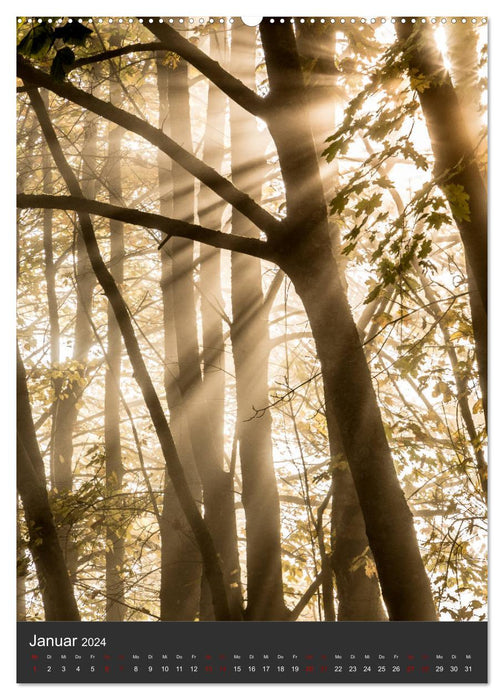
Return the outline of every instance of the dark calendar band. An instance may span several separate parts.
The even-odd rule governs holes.
[[[204,623],[112,623],[18,622],[18,655],[17,680],[21,683],[116,683],[125,682],[282,683],[394,682],[405,683],[485,683],[487,679],[487,624],[483,622],[451,623],[366,623],[277,623],[273,622],[239,623],[208,622]]]

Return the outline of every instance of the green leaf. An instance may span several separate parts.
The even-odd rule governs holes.
[[[406,159],[411,159],[415,164],[418,167],[422,170],[427,171],[428,169],[428,162],[425,156],[417,151],[414,147],[410,141],[406,141],[400,150]]]
[[[355,207],[355,213],[358,215],[364,213],[369,215],[381,204],[382,194],[380,193],[375,193],[369,198],[363,199],[358,202]]]
[[[450,204],[454,218],[460,221],[465,221],[470,222],[470,217],[469,196],[462,185],[450,183],[443,187],[446,196]]]
[[[50,49],[54,41],[54,30],[47,22],[43,22],[34,26],[21,41],[16,49],[25,57],[39,58],[43,57]]]
[[[92,34],[92,30],[86,27],[76,19],[72,18],[65,25],[56,29],[54,33],[55,37],[62,39],[65,44],[70,44],[76,46],[83,46],[87,38]]]
[[[432,241],[428,239],[425,239],[420,246],[417,253],[417,257],[422,259],[426,257],[431,252],[432,248]]]
[[[382,176],[378,178],[373,182],[377,185],[377,186],[388,189],[392,189],[394,186],[393,182],[388,178],[386,176]]]
[[[363,303],[366,305],[370,303],[376,298],[377,298],[383,286],[382,284],[379,284],[373,288],[365,298]]]
[[[331,215],[337,213],[341,214],[345,208],[348,202],[349,194],[342,189],[333,199],[330,203],[330,211]]]
[[[52,63],[50,73],[53,78],[59,82],[62,82],[73,65],[75,61],[75,54],[69,47],[65,47],[57,51],[56,55]]]
[[[425,218],[428,228],[434,228],[435,230],[439,230],[443,224],[447,224],[450,223],[450,217],[446,213],[433,211]]]

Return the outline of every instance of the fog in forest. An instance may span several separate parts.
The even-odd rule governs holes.
[[[348,18],[265,18],[258,27],[246,27],[239,18],[19,18],[17,24],[18,353],[17,358],[17,620],[301,620],[485,620],[487,591],[487,249],[486,22],[352,21]]]

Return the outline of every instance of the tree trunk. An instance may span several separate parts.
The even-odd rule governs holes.
[[[485,113],[482,108],[481,98],[482,98],[480,57],[478,49],[478,32],[475,26],[465,23],[458,22],[454,23],[447,23],[444,27],[451,76],[473,148],[479,157],[486,159],[487,145],[486,128],[484,129],[484,117]]]
[[[307,312],[321,365],[329,429],[337,424],[364,517],[368,539],[377,567],[383,595],[391,620],[436,620],[436,613],[428,580],[420,555],[412,518],[397,478],[366,360],[340,279],[329,236],[325,201],[305,105],[303,80],[292,27],[288,25],[270,24],[266,18],[260,26],[270,85],[268,124],[276,144],[286,190],[289,234],[276,242],[278,260],[293,282]]]
[[[105,447],[106,492],[109,499],[112,524],[106,528],[106,621],[123,621],[125,612],[123,571],[124,559],[124,538],[121,533],[120,503],[124,471],[122,460],[120,422],[120,398],[121,354],[122,348],[121,333],[109,302],[107,308],[107,365],[105,379],[104,433]],[[124,130],[119,127],[113,127],[109,134],[107,183],[109,191],[109,200],[112,205],[122,205],[121,141]],[[124,226],[122,222],[110,220],[110,271],[118,285],[123,284],[124,272]],[[112,104],[121,105],[121,87],[112,76],[110,82],[110,100]]]
[[[200,272],[203,378],[202,390],[217,462],[221,464],[225,474],[224,430],[225,426],[225,344],[223,326],[224,304],[221,281],[221,251],[200,243]],[[224,157],[224,141],[227,97],[213,84],[209,83],[207,103],[207,114],[203,146],[203,161],[221,173]],[[222,229],[222,218],[225,208],[225,202],[206,186],[201,183],[198,199],[198,212],[201,225],[218,230]],[[227,46],[220,33],[214,30],[210,35],[210,55],[227,63]],[[237,601],[242,605],[239,561],[237,540],[233,533],[233,566],[235,570],[233,581]],[[235,534],[236,530],[234,496],[230,495],[227,500],[225,518]],[[208,590],[203,580],[200,619],[206,620],[212,617],[208,604]],[[233,487],[234,474],[230,473],[228,486]]]
[[[29,548],[34,561],[42,597],[46,620],[61,620],[76,621],[80,620],[71,582],[60,545],[46,489],[44,466],[40,452],[34,427],[26,381],[26,374],[19,351],[17,357],[17,486],[22,502],[29,535]]]
[[[55,385],[56,395],[53,411],[51,474],[53,491],[64,505],[64,498],[73,490],[73,434],[78,412],[78,405],[84,387],[88,353],[93,341],[93,331],[89,320],[91,313],[93,291],[95,283],[94,277],[82,237],[82,233],[76,223],[75,234],[76,260],[76,311],[74,335],[73,359],[78,379],[56,380]],[[93,168],[97,154],[97,133],[96,118],[88,113],[85,118],[84,141],[82,148],[82,191],[85,197],[94,198],[96,193],[96,177]],[[55,507],[55,518],[62,548],[73,581],[75,582],[78,563],[78,546],[73,537],[72,529],[74,524],[67,508],[65,517],[60,517],[60,507]]]
[[[229,472],[225,472],[215,446],[211,423],[208,419],[208,407],[205,400],[201,371],[197,327],[195,290],[193,278],[194,256],[194,242],[175,237],[172,242],[173,266],[173,302],[179,372],[178,383],[197,467],[203,490],[204,515],[221,561],[233,617],[241,617],[241,598],[237,578],[239,570],[237,554],[233,478]],[[187,71],[187,63],[181,59],[174,69],[168,72],[168,96],[170,108],[170,131],[174,140],[192,151],[192,142]],[[172,166],[173,190],[173,212],[176,219],[192,223],[194,219],[194,178],[175,161]]]
[[[334,424],[329,431],[332,466],[331,554],[330,559],[336,580],[338,603],[338,620],[385,620],[386,616],[381,601],[381,594],[377,577],[373,572],[372,554],[369,549],[364,520],[348,465],[343,453],[338,427]],[[330,164],[321,156],[327,138],[335,129],[335,25],[320,26],[304,23],[298,26],[299,33],[297,43],[302,65],[310,123],[326,201],[330,200],[337,185],[337,173],[334,163]],[[336,223],[329,222],[330,234],[333,245],[333,252],[340,262],[340,276],[344,282],[343,262],[340,250],[340,235]],[[369,561],[368,570],[364,565]]]
[[[203,559],[204,571],[210,587],[216,620],[230,620],[231,616],[225,583],[218,555],[209,530],[199,511],[189,488],[173,439],[166,417],[146,366],[135,334],[127,306],[112,276],[103,262],[89,214],[79,211],[79,220],[83,238],[92,268],[112,307],[132,366],[135,379],[141,391],[159,441],[166,467],[165,479],[171,479],[184,514],[188,521]],[[66,160],[47,113],[36,89],[29,88],[29,93],[53,157],[71,194],[76,197],[83,197],[80,185]]]
[[[471,310],[484,411],[487,417],[487,198],[486,189],[476,159],[474,146],[466,126],[463,113],[449,75],[444,66],[442,55],[438,49],[430,26],[426,25],[396,22],[397,35],[403,43],[409,70],[412,76],[422,75],[430,81],[428,86],[417,94],[425,117],[435,159],[434,174],[440,179],[439,184],[451,206],[454,220],[459,230],[465,252]],[[460,198],[467,198],[468,212],[460,212]]]
[[[191,621],[198,617],[202,570],[200,551],[192,536],[172,483],[168,479],[165,484],[163,497],[160,605],[160,616],[162,620]],[[165,390],[174,438],[191,492],[197,503],[201,502],[201,485],[196,467],[178,381],[179,371],[174,313],[173,282],[173,241],[171,240],[161,249],[161,285],[163,309],[164,355],[165,364],[164,379]],[[160,198],[160,214],[167,216],[173,215],[173,183],[170,159],[158,150],[158,171]],[[168,72],[172,69],[157,58],[157,76],[159,100],[159,128],[169,128]]]
[[[59,349],[60,339],[60,332],[57,295],[56,294],[56,271],[54,263],[52,234],[53,230],[52,222],[53,214],[52,210],[44,210],[43,220],[44,273],[46,284],[50,338],[50,360],[53,368],[59,363],[60,355]],[[42,145],[43,191],[47,194],[53,194],[53,186],[51,166],[52,165],[47,145],[43,140]],[[48,97],[47,90],[42,90],[41,95],[47,110],[48,106]],[[51,455],[55,452],[51,448]],[[57,386],[55,390],[57,395]]]
[[[246,617],[250,620],[280,620],[288,616],[283,597],[280,518],[280,507],[273,460],[271,432],[271,416],[269,410],[254,416],[254,409],[269,405],[268,363],[270,346],[267,315],[264,311],[262,284],[261,261],[233,252],[231,256],[232,266],[232,299],[233,321],[231,329],[232,348],[235,368],[237,404],[237,424],[242,481],[242,500],[246,516],[247,566],[247,604]],[[261,190],[266,165],[264,156],[257,148],[258,131],[255,118],[232,102],[230,106],[232,180],[236,186],[257,200],[261,199]],[[256,29],[234,25],[232,31],[231,63],[236,76],[249,87],[255,87],[255,55]],[[232,214],[232,230],[235,235],[259,237],[258,230],[234,208]]]
[[[82,393],[82,388],[78,381],[69,382],[68,388],[63,388],[63,394],[56,398],[54,413],[54,423],[52,487],[61,495],[72,491],[73,476],[72,469],[73,443],[73,431],[78,412],[77,405]],[[92,298],[95,281],[80,230],[77,225],[76,230],[76,277],[77,293],[73,356],[80,378],[84,377],[87,361],[88,353],[93,341],[93,333],[89,320],[91,312]],[[87,114],[82,151],[82,191],[84,196],[93,199],[96,193],[96,179],[91,167],[97,154],[96,118]],[[69,555],[72,547],[69,541],[64,549]]]
[[[224,423],[225,393],[223,311],[224,307],[221,284],[221,250],[200,243],[200,259],[201,311],[203,346],[202,356],[205,399],[210,408],[208,415],[214,440],[215,449],[220,463],[224,465]],[[207,112],[203,145],[203,160],[217,171],[221,172],[224,156],[224,140],[226,109],[226,96],[210,82],[208,91]],[[201,184],[198,199],[198,212],[200,224],[208,228],[221,229],[225,202],[207,187]],[[210,35],[210,55],[225,58],[226,47],[220,45],[223,40],[213,31]]]

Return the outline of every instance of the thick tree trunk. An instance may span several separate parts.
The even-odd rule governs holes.
[[[339,620],[386,620],[377,576],[373,574],[372,554],[369,549],[364,520],[350,472],[343,453],[337,425],[333,425],[329,431],[331,457],[333,465],[332,477],[331,552],[330,560],[336,580]],[[334,163],[329,164],[321,155],[327,138],[335,129],[335,25],[318,26],[314,24],[303,23],[298,26],[298,46],[306,89],[307,107],[326,201],[330,200],[337,185],[337,174]],[[340,252],[340,237],[337,225],[331,222],[329,225],[334,254],[340,262],[340,277],[344,280],[342,256]],[[366,570],[364,565],[366,552],[370,567]],[[333,419],[332,414],[327,416],[328,421]]]
[[[488,146],[486,134],[483,129],[484,124],[483,113],[481,109],[481,96],[477,30],[472,26],[458,22],[445,27],[450,65],[450,71],[461,108],[475,157],[480,164],[481,176],[486,179],[486,155]],[[487,326],[487,314],[479,295],[473,293],[469,296],[476,348],[476,352],[485,416],[487,421],[488,367]],[[469,265],[467,271],[469,289],[476,289],[476,282]]]
[[[397,35],[404,45],[404,52],[411,76],[424,76],[430,83],[418,95],[429,133],[435,160],[435,174],[451,206],[454,220],[459,230],[465,251],[470,301],[475,340],[475,345],[485,417],[487,413],[487,192],[477,162],[474,144],[468,131],[460,104],[429,25],[396,22]],[[467,197],[468,212],[462,215],[460,211],[460,197]]]
[[[270,24],[266,18],[260,25],[270,85],[268,124],[276,144],[286,189],[289,235],[276,242],[279,263],[293,281],[307,312],[321,365],[329,427],[337,425],[364,517],[368,539],[377,567],[383,595],[391,620],[436,620],[436,612],[428,580],[420,555],[412,518],[397,478],[370,375],[359,337],[340,279],[329,236],[324,195],[306,111],[303,80],[292,27],[288,25]]]
[[[47,494],[44,467],[35,432],[26,381],[26,374],[19,351],[17,357],[17,486],[22,502],[30,540],[29,546],[35,565],[43,602],[46,620],[61,620],[76,621],[80,620],[72,586],[59,541]]]
[[[232,252],[232,303],[233,319],[231,334],[236,382],[238,439],[242,479],[242,500],[245,510],[247,551],[247,604],[246,617],[250,620],[277,620],[286,618],[288,612],[283,599],[280,519],[280,507],[273,460],[270,411],[254,416],[254,409],[269,405],[268,363],[270,346],[267,314],[264,313],[261,265],[260,260]],[[258,201],[261,197],[261,190],[266,165],[264,156],[257,148],[258,132],[255,118],[232,102],[230,108],[232,179],[235,185]],[[232,31],[231,62],[235,75],[252,89],[255,84],[255,55],[256,29],[234,25]],[[232,230],[235,235],[258,237],[260,232],[237,211],[232,211]]]
[[[341,455],[334,455],[333,488],[333,500],[331,516],[331,563],[336,579],[338,603],[338,621],[382,621],[387,619],[382,603],[379,584],[372,553],[369,547],[364,520],[351,474],[347,464]]]
[[[333,422],[329,414],[334,411],[334,417],[349,464],[364,517],[368,539],[376,562],[383,594],[391,620],[424,620],[437,619],[428,581],[418,549],[412,517],[398,482],[387,443],[369,372],[351,313],[337,276],[337,268],[328,250],[328,258],[309,270],[305,263],[299,271],[287,270],[305,306],[312,329],[323,373],[329,431]],[[356,557],[364,553],[350,540],[340,542],[341,550],[336,549],[335,556]],[[376,614],[379,605],[376,588],[374,594],[356,602]]]
[[[110,511],[113,515],[111,526],[107,527],[106,538],[107,542],[106,555],[106,621],[123,621],[125,612],[123,571],[124,559],[124,538],[120,532],[121,526],[119,514],[124,470],[122,461],[120,419],[120,398],[121,354],[122,348],[121,333],[114,315],[110,302],[107,307],[107,367],[105,377],[105,387],[104,428],[106,484],[107,496],[110,500]],[[109,200],[112,205],[120,205],[122,201],[122,184],[120,151],[123,131],[120,127],[112,127],[109,136],[109,142],[107,183],[109,191]],[[124,226],[122,222],[110,220],[110,271],[118,285],[123,284],[124,272]],[[112,76],[110,82],[110,102],[120,106],[121,98],[121,87]]]

